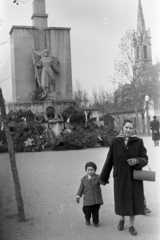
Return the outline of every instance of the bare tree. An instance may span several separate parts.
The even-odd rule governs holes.
[[[92,104],[96,107],[101,111],[102,115],[106,115],[105,114],[110,112],[111,106],[112,104],[113,106],[113,93],[110,93],[102,87],[101,86],[99,90],[98,93],[96,89],[93,89],[92,96]]]
[[[90,103],[89,97],[87,91],[83,89],[79,81],[76,81],[76,87],[74,91],[73,92],[73,99],[77,102],[78,106],[83,107],[81,106],[86,107],[88,103],[89,101]]]
[[[20,3],[26,3],[32,1],[30,0],[14,0],[13,3],[15,3],[17,5]]]
[[[139,123],[138,112],[142,109],[144,108],[144,101],[145,95],[149,95],[150,97],[154,98],[156,89],[155,87],[157,83],[156,73],[155,70],[152,65],[148,65],[142,62],[140,66],[135,63],[134,51],[133,32],[132,30],[128,30],[125,34],[121,39],[119,46],[119,53],[115,61],[115,67],[114,65],[116,83],[121,86],[121,91],[122,97],[121,99],[122,105],[128,104],[135,111],[137,120],[138,129],[139,131]]]
[[[92,92],[92,104],[96,107],[100,106],[99,105],[99,99],[98,94],[96,89],[94,88]]]
[[[100,110],[101,110],[103,115],[107,112],[108,112],[109,95],[109,94],[102,86],[99,90],[98,97],[99,104]]]
[[[18,172],[16,164],[15,153],[14,151],[12,139],[10,131],[8,124],[8,121],[6,115],[5,106],[2,91],[0,87],[0,108],[1,112],[2,120],[4,127],[6,137],[8,146],[8,150],[10,159],[11,168],[13,179],[15,191],[16,200],[17,204],[18,214],[18,220],[21,221],[25,221],[25,218],[23,201],[21,193],[21,191],[19,179]]]
[[[83,90],[83,102],[85,107],[88,106],[89,101],[90,102],[88,94],[86,90]]]

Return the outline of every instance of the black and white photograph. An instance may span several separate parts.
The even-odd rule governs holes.
[[[154,0],[14,0],[0,0],[0,7],[0,240],[129,240],[135,238],[139,240],[160,240],[160,162],[160,29],[160,0]]]

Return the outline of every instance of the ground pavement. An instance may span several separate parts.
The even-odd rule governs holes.
[[[137,216],[135,224],[138,234],[136,237],[130,235],[128,230],[129,224],[129,220],[127,217],[124,231],[118,231],[117,226],[119,218],[114,212],[113,189],[113,184],[112,173],[110,179],[110,184],[102,187],[104,203],[100,210],[100,227],[88,226],[84,225],[84,217],[82,211],[82,198],[80,204],[75,203],[75,198],[80,182],[81,177],[85,174],[84,166],[87,161],[93,161],[98,165],[97,173],[100,173],[109,148],[101,148],[73,151],[51,152],[27,153],[20,153],[16,154],[17,163],[22,193],[27,221],[23,223],[16,222],[16,207],[13,184],[9,161],[8,154],[0,154],[0,240],[95,240],[129,240],[135,238],[138,240],[156,240],[160,239],[160,232],[158,228],[160,221],[160,196],[159,192],[160,186],[160,147],[154,147],[153,143],[150,137],[144,137],[144,143],[148,150],[150,168],[156,171],[156,182],[144,182],[144,188],[148,206],[153,212],[147,216]]]

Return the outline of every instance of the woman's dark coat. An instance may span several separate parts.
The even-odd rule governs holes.
[[[109,176],[113,166],[114,188],[115,212],[117,215],[126,216],[131,216],[135,215],[144,214],[144,198],[143,185],[143,181],[135,180],[133,178],[133,170],[136,169],[140,170],[147,164],[148,160],[146,153],[146,149],[143,144],[143,140],[137,137],[130,137],[127,147],[125,146],[124,141],[122,137],[118,137],[113,140],[109,150],[108,155],[100,176],[100,180],[105,183],[108,183]],[[130,166],[126,161],[130,158],[137,158],[140,163],[134,166]]]
[[[81,179],[81,183],[79,189],[77,193],[77,196],[81,197],[83,194],[83,206],[88,206],[98,204],[103,204],[103,201],[101,191],[99,180],[99,175],[96,174],[89,179],[87,175],[85,176]]]
[[[158,120],[154,120],[150,122],[150,127],[152,131],[152,140],[155,141],[159,140],[160,137],[159,134],[160,136],[159,131],[159,121]]]

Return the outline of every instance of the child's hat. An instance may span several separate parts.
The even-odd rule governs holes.
[[[86,171],[88,167],[93,167],[93,168],[96,172],[97,168],[97,167],[95,163],[93,162],[87,162],[85,166],[85,169]]]

